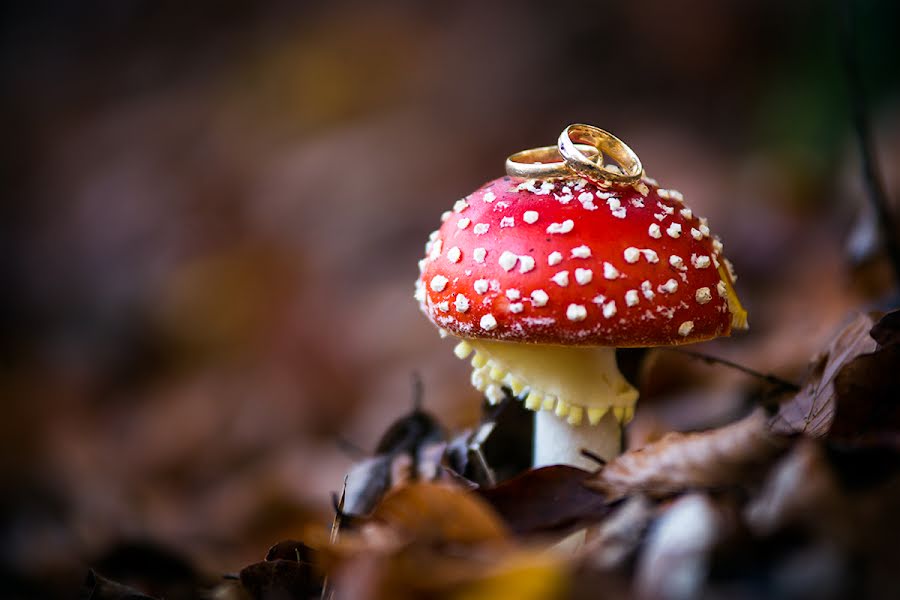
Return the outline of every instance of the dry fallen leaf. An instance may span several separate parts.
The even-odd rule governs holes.
[[[528,533],[562,528],[584,520],[595,520],[604,516],[609,512],[608,503],[603,496],[585,487],[583,482],[593,474],[568,465],[556,465],[528,471],[512,479],[491,488],[481,488],[477,492],[492,505],[515,533]]]
[[[826,351],[818,360],[805,386],[794,398],[782,404],[770,423],[771,431],[782,434],[799,433],[814,437],[827,437],[855,444],[887,444],[900,448],[900,382],[895,371],[900,362],[900,310],[883,317],[876,323],[870,314],[859,315],[834,338]]]
[[[413,483],[395,489],[388,493],[372,513],[372,519],[385,525],[404,537],[423,542],[439,542],[470,543],[506,540],[509,534],[501,519],[490,505],[472,492],[441,483]]]
[[[815,358],[806,383],[798,394],[792,399],[782,404],[777,414],[771,419],[770,426],[773,433],[789,435],[798,433],[813,436],[824,436],[830,428],[834,415],[834,381],[843,366],[859,355],[874,352],[878,345],[869,333],[875,323],[873,316],[869,314],[859,314],[834,337],[824,352]]]
[[[758,470],[768,464],[783,451],[784,442],[767,431],[765,414],[759,409],[738,422],[716,429],[695,433],[670,433],[658,441],[642,448],[626,452],[613,460],[584,483],[607,496],[608,500],[614,500],[635,493],[645,493],[653,497],[659,497],[694,488],[714,488],[751,481]]]

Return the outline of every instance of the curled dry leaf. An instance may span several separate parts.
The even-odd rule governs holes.
[[[775,433],[786,435],[801,433],[815,437],[826,435],[830,428],[834,415],[834,381],[842,367],[859,355],[875,351],[878,345],[869,333],[875,322],[871,314],[859,314],[836,335],[825,350],[815,358],[807,380],[800,392],[792,399],[782,404],[777,414],[771,419],[770,428]]]
[[[412,411],[392,423],[379,440],[374,455],[355,464],[348,474],[343,511],[350,515],[364,515],[369,513],[391,487],[402,484],[411,479],[431,480],[437,477],[440,471],[440,464],[445,448],[445,431],[434,417],[420,408],[421,389],[417,384],[415,405]]]
[[[593,474],[581,469],[566,465],[556,465],[528,471],[512,479],[491,488],[481,488],[477,492],[493,506],[515,533],[528,533],[563,528],[580,521],[596,520],[605,516],[609,511],[608,503],[603,496],[585,487],[583,482]]]
[[[770,429],[777,434],[802,434],[814,437],[827,437],[855,444],[880,444],[900,447],[900,382],[895,370],[900,362],[900,311],[893,311],[876,322],[870,314],[860,314],[834,338],[824,353],[817,359],[805,386],[795,397],[781,405],[778,412],[770,421]]]
[[[490,505],[472,492],[445,484],[435,483],[413,483],[395,489],[388,493],[372,513],[372,518],[390,528],[403,537],[423,542],[435,541],[441,542],[470,543],[500,541],[508,537],[507,528]]]
[[[642,448],[627,452],[613,460],[584,483],[607,496],[608,501],[636,493],[645,493],[653,497],[659,497],[694,488],[714,488],[748,482],[783,451],[785,442],[767,431],[765,414],[758,410],[738,422],[716,429],[695,433],[670,433],[658,441]]]

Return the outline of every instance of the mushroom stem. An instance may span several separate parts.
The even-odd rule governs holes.
[[[460,359],[472,355],[473,383],[492,402],[498,402],[504,395],[501,388],[506,387],[523,400],[526,408],[536,411],[534,465],[566,464],[584,467],[597,466],[591,461],[581,456],[581,449],[587,449],[608,460],[620,453],[620,425],[630,421],[638,392],[622,376],[616,364],[615,347],[561,346],[499,342],[484,340],[466,340],[456,345],[455,352]]]
[[[587,449],[607,460],[614,458],[621,452],[621,432],[619,423],[611,412],[607,412],[596,426],[584,422],[579,425],[572,425],[548,411],[538,411],[535,415],[534,448],[533,466],[538,467],[557,464],[564,464],[594,471],[598,466],[596,462],[583,456],[580,450]]]

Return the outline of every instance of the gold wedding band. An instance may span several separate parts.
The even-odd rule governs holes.
[[[640,160],[634,151],[618,138],[604,130],[586,124],[574,124],[567,127],[561,134],[558,141],[558,150],[568,168],[583,177],[594,182],[634,183],[642,177],[643,170]],[[621,169],[620,171],[604,165],[603,161],[590,158],[581,150],[583,144],[589,145],[601,153],[604,153],[616,161]]]
[[[532,179],[545,178],[572,177],[573,172],[562,159],[558,146],[545,146],[521,151],[509,156],[506,161],[506,171],[508,175]],[[576,148],[586,161],[601,156],[600,152],[592,146],[585,144],[575,144]]]

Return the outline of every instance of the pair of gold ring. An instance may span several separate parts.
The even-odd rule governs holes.
[[[633,183],[641,179],[643,173],[642,163],[634,151],[621,140],[604,130],[586,124],[573,124],[565,128],[559,137],[557,145],[534,148],[515,153],[506,159],[506,170],[509,175],[514,176],[535,179],[566,177],[577,175],[594,182]],[[618,167],[604,164],[604,155],[608,156],[618,163]]]

